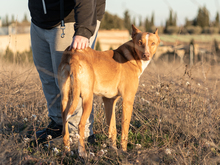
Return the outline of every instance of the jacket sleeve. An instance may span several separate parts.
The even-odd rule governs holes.
[[[74,0],[75,2],[75,6],[74,10],[75,14],[75,20],[76,22],[74,26],[75,32],[74,36],[75,35],[78,35],[83,36],[89,39],[94,33],[96,26],[97,21],[96,10],[96,0]]]

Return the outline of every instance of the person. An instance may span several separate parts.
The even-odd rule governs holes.
[[[70,45],[70,49],[84,49],[89,46],[94,49],[95,42],[100,23],[105,11],[105,0],[33,0],[29,0],[28,5],[31,17],[31,28],[30,32],[31,36],[31,43],[34,63],[37,69],[41,81],[44,94],[47,102],[48,116],[51,120],[47,128],[35,132],[39,143],[46,141],[49,135],[52,136],[53,139],[62,135],[62,130],[61,101],[60,92],[56,75],[63,51]],[[74,136],[78,131],[78,124],[80,120],[82,112],[82,99],[80,99],[79,103],[72,117],[68,121],[70,136]],[[93,114],[94,110],[92,112],[86,124],[85,132],[85,136],[93,140],[94,138],[92,127],[93,127],[94,118]],[[65,24],[60,25],[64,20]]]

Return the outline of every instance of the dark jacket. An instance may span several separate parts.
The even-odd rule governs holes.
[[[63,0],[64,2],[64,19],[65,23],[70,22],[75,22],[74,28],[75,30],[75,34],[73,35],[78,35],[83,36],[89,38],[94,34],[95,29],[97,20],[101,20],[104,14],[105,10],[105,0]],[[31,21],[40,28],[49,29],[53,28],[61,24],[60,0],[44,0],[45,3],[46,13],[45,15],[45,10],[43,6],[42,0],[29,0],[28,2],[28,6],[30,11],[31,17]]]

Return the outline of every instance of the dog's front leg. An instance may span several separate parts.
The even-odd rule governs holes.
[[[114,98],[108,99],[110,98],[103,97],[104,107],[105,105],[105,111],[107,122],[108,127],[109,125],[109,136],[108,134],[110,141],[111,139],[110,145],[115,149],[117,149],[116,142],[117,131],[116,130],[116,125],[115,110],[115,106],[117,101],[120,97],[119,96]]]
[[[128,136],[128,132],[131,118],[133,107],[133,100],[135,99],[128,99],[124,98],[123,101],[123,107],[122,122],[122,130],[121,143],[122,149],[123,151],[127,151],[127,146]]]

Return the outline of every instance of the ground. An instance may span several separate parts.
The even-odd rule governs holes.
[[[220,163],[220,133],[219,129],[220,119],[220,109],[219,105],[220,97],[220,66],[199,62],[191,67],[184,65],[186,64],[155,62],[150,64],[141,77],[137,94],[135,100],[133,113],[130,127],[127,153],[122,152],[120,147],[122,100],[119,100],[116,108],[118,139],[117,143],[118,152],[108,147],[107,129],[101,98],[94,97],[95,118],[94,131],[96,135],[96,144],[92,145],[87,145],[87,151],[90,156],[88,159],[83,159],[78,156],[77,150],[77,146],[74,142],[71,147],[72,152],[67,155],[63,154],[63,149],[62,139],[59,139],[52,144],[36,147],[31,146],[27,141],[26,136],[27,131],[42,129],[48,125],[46,102],[42,90],[40,81],[37,72],[32,64],[18,65],[1,62],[0,66],[0,93],[1,107],[0,119],[1,123],[0,128],[0,164],[216,164]]]

